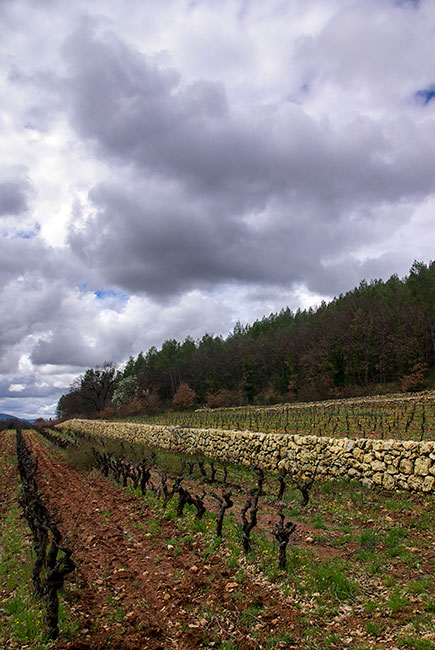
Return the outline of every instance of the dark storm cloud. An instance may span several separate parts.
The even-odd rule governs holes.
[[[38,236],[38,228],[34,237],[0,237],[0,289],[6,287],[12,280],[26,276],[32,279],[33,285],[37,286],[39,282],[43,288],[56,295],[57,280],[61,277],[63,280],[79,284],[85,280],[89,279],[89,275],[72,256],[65,255],[65,251],[58,248],[53,248]],[[62,269],[61,276],[58,269]]]
[[[206,191],[217,191],[225,187],[237,187],[241,181],[248,187],[262,180],[266,171],[268,147],[260,128],[256,136],[251,126],[229,115],[226,95],[222,85],[203,80],[182,85],[179,73],[171,69],[159,67],[151,60],[130,50],[112,33],[96,38],[88,28],[76,33],[68,42],[65,51],[71,74],[68,85],[73,123],[81,136],[94,141],[103,155],[147,168],[150,173],[183,180]]]
[[[335,251],[342,252],[351,246],[357,236],[360,244],[375,237],[377,231],[369,221],[334,225],[333,215],[324,214],[324,219],[313,220],[318,209],[318,204],[309,206],[299,203],[289,194],[286,202],[282,196],[279,202],[270,202],[267,208],[268,219],[264,219],[264,214],[242,213],[242,217],[225,218],[228,207],[224,201],[195,199],[178,188],[147,186],[126,187],[113,184],[97,186],[90,195],[95,209],[85,228],[73,229],[69,237],[72,248],[88,268],[94,268],[108,284],[120,286],[129,292],[150,294],[156,297],[183,292],[193,287],[208,289],[215,285],[234,282],[258,285],[290,285],[305,279],[313,290],[324,289],[328,282],[334,284],[334,266],[318,272],[325,246],[332,257]],[[316,223],[312,231],[306,232],[308,222]],[[348,259],[348,265],[360,266],[356,260]],[[333,288],[343,289],[341,282]]]
[[[38,383],[39,379],[33,375],[27,375],[24,377],[15,377],[13,384],[6,380],[0,380],[0,398],[19,398],[19,399],[31,397],[46,397],[59,394],[59,390],[55,388],[47,383],[43,384]],[[19,382],[20,378],[24,383],[20,384]]]
[[[29,201],[32,197],[34,193],[32,185],[29,179],[22,174],[17,176],[8,170],[2,174],[0,171],[0,217],[7,216],[19,216],[27,213],[29,206]]]
[[[148,174],[184,182],[197,192],[223,192],[231,200],[231,194],[243,193],[245,202],[257,197],[261,204],[265,196],[293,188],[300,192],[313,192],[319,196],[364,197],[371,200],[399,198],[403,192],[395,169],[385,161],[393,153],[398,135],[384,130],[385,125],[367,117],[358,118],[340,133],[308,116],[300,107],[292,105],[256,107],[249,113],[233,111],[220,84],[203,81],[185,84],[176,71],[159,66],[150,59],[129,49],[113,34],[95,35],[89,27],[75,32],[64,49],[70,72],[66,85],[69,93],[72,122],[80,135],[96,145],[102,156],[147,170]],[[363,173],[355,173],[360,165],[364,165]],[[423,154],[430,149],[423,147]]]
[[[94,366],[103,362],[97,350],[86,344],[82,334],[76,327],[72,328],[64,327],[62,330],[58,329],[50,338],[41,340],[32,350],[31,359],[35,365],[42,365],[46,364],[57,365],[65,365],[71,367],[79,367]]]
[[[66,83],[73,124],[80,135],[95,146],[99,155],[115,164],[125,163],[122,180],[96,186],[88,195],[93,214],[78,227],[71,226],[69,240],[72,250],[107,283],[134,292],[163,295],[230,282],[287,285],[306,280],[309,288],[315,291],[329,283],[329,294],[343,288],[337,264],[323,264],[325,257],[342,256],[356,276],[361,264],[351,254],[356,245],[375,243],[382,229],[398,223],[398,216],[389,215],[390,222],[375,226],[377,206],[396,203],[434,191],[435,151],[431,144],[435,131],[434,125],[421,128],[409,122],[382,123],[373,118],[358,116],[340,130],[320,123],[292,103],[258,108],[243,115],[232,109],[221,85],[205,82],[184,84],[178,73],[130,50],[112,33],[97,37],[88,27],[73,34],[65,48],[70,75]]]
[[[131,352],[131,343],[128,334],[113,332],[109,342],[100,331],[98,344],[90,344],[86,339],[86,334],[97,334],[97,327],[92,331],[82,331],[82,323],[78,322],[69,326],[64,322],[63,315],[59,313],[58,324],[54,324],[51,336],[41,339],[33,349],[31,355],[32,363],[36,365],[63,365],[72,369],[83,368],[100,365],[112,360],[111,355],[121,353],[122,357],[127,357]]]

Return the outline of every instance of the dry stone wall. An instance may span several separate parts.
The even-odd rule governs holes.
[[[414,441],[335,438],[307,435],[267,434],[258,432],[148,425],[132,423],[117,423],[102,421],[77,419],[64,422],[57,426],[61,429],[69,429],[99,435],[146,443],[165,449],[179,451],[191,454],[199,453],[209,457],[245,465],[255,465],[270,471],[279,471],[284,468],[297,478],[309,475],[317,465],[317,475],[326,479],[342,477],[358,480],[369,486],[381,486],[387,489],[402,489],[430,493],[435,491],[435,442],[418,442]]]

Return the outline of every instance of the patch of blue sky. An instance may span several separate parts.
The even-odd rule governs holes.
[[[123,308],[128,301],[130,296],[123,291],[118,291],[111,289],[100,288],[96,289],[91,289],[88,285],[88,281],[75,286],[80,293],[88,293],[92,294],[96,297],[98,306],[102,309],[107,308],[119,311]]]
[[[94,293],[98,299],[104,300],[104,299],[112,297],[114,297],[118,294],[113,290],[109,289],[110,290],[102,289],[98,289],[94,291]]]
[[[432,84],[432,85],[425,89],[418,90],[415,94],[416,101],[424,105],[427,105],[431,100],[435,98],[435,84]]]
[[[117,291],[110,289],[106,289],[102,288],[96,290],[93,292],[97,299],[101,304],[101,308],[108,308],[113,309],[117,311],[122,309],[129,300],[129,295],[122,291]]]
[[[105,308],[110,309],[116,311],[121,311],[124,307],[128,301],[129,295],[122,291],[115,291],[111,289],[96,289],[94,293],[101,308]]]
[[[4,238],[15,239],[19,238],[24,239],[31,239],[35,237],[39,234],[41,227],[39,223],[35,222],[31,228],[26,229],[16,230],[10,227],[7,229],[0,229],[0,236]]]
[[[27,239],[31,239],[35,237],[39,234],[41,227],[39,223],[35,221],[35,223],[31,229],[21,230],[20,230],[13,234],[13,237],[16,238]]]

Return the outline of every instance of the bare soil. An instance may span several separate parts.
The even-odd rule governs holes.
[[[277,627],[298,630],[297,610],[270,588],[249,578],[239,584],[221,558],[214,556],[205,565],[198,556],[198,542],[192,541],[184,546],[182,554],[175,555],[167,541],[181,533],[172,521],[160,521],[161,532],[154,536],[141,526],[155,516],[144,503],[103,477],[79,471],[41,443],[34,434],[26,433],[26,441],[38,457],[39,483],[50,509],[59,509],[62,519],[59,527],[67,544],[73,548],[77,568],[70,581],[69,597],[73,599],[73,609],[81,624],[80,639],[69,643],[59,641],[55,648],[106,650],[114,648],[159,650],[213,647],[213,638],[233,640],[239,648],[253,649],[262,647],[262,638],[267,639]],[[240,624],[240,614],[254,602],[262,607],[262,616],[258,620],[260,632],[254,640],[248,628]],[[298,647],[286,643],[285,648]],[[237,591],[237,603],[233,597]],[[214,613],[206,616],[205,611]]]

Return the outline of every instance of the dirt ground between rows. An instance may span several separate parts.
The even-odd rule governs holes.
[[[155,517],[142,501],[133,497],[107,479],[80,471],[66,462],[40,442],[34,434],[26,433],[25,439],[39,458],[39,485],[51,510],[59,509],[62,519],[59,527],[67,544],[73,548],[77,569],[71,577],[73,602],[72,607],[82,626],[79,640],[68,643],[59,642],[55,648],[107,650],[113,648],[163,650],[213,647],[214,639],[236,642],[238,647],[247,649],[262,648],[262,639],[268,638],[277,628],[298,631],[297,610],[266,586],[245,578],[241,585],[235,582],[233,573],[219,557],[212,557],[207,565],[198,560],[198,542],[191,541],[177,557],[167,541],[181,533],[172,521],[159,522],[162,529],[155,537],[138,526]],[[235,624],[233,613],[241,614],[252,603],[264,606],[256,640],[239,623]],[[244,594],[236,604],[232,596],[235,590]],[[282,648],[298,647],[287,642]],[[205,617],[205,611],[215,613]]]

